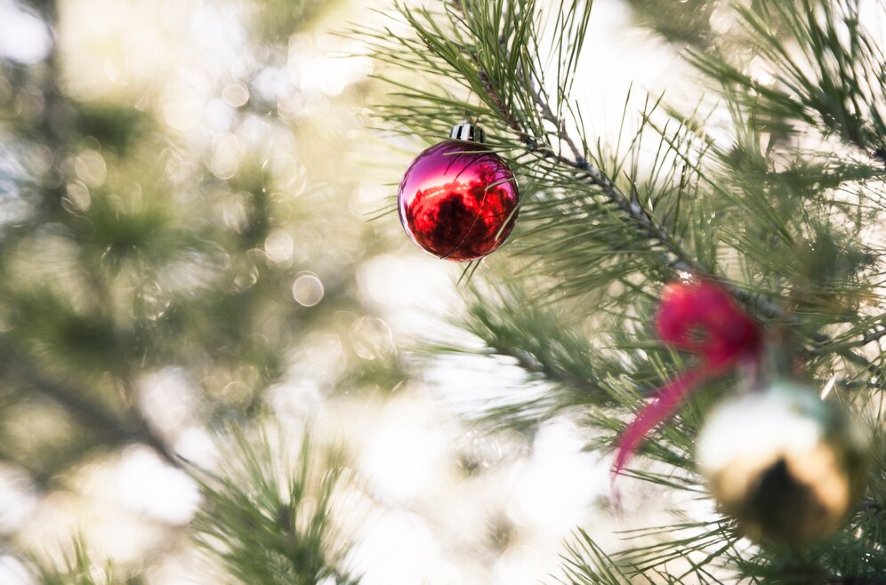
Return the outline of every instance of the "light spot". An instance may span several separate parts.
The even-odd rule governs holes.
[[[66,195],[62,202],[63,207],[71,213],[79,213],[88,210],[91,205],[91,196],[88,188],[82,181],[73,181],[66,186]]]
[[[354,321],[351,330],[351,341],[354,351],[360,358],[368,360],[375,360],[395,353],[396,349],[394,345],[391,329],[385,321],[375,317],[363,316]]]
[[[15,3],[8,0],[0,0],[0,58],[5,58],[22,63],[35,63],[45,58],[48,54],[51,47],[51,40],[46,25],[38,17],[20,10]]]
[[[449,472],[451,437],[436,425],[435,414],[422,403],[405,399],[387,404],[375,418],[375,425],[365,437],[362,450],[358,458],[358,464],[378,497],[386,502],[405,502],[422,497],[443,485],[450,479]]]
[[[105,182],[107,175],[107,167],[104,157],[97,151],[90,149],[86,149],[78,154],[73,163],[75,174],[87,185],[91,187],[96,187],[100,186]]]
[[[6,585],[33,585],[34,581],[29,577],[27,571],[22,562],[14,557],[8,555],[0,556],[0,581]]]
[[[244,106],[248,101],[250,96],[248,88],[242,83],[232,83],[225,86],[222,91],[222,98],[226,104],[232,107],[237,108]]]
[[[292,294],[295,301],[299,304],[305,307],[312,307],[320,303],[323,298],[325,291],[323,284],[319,277],[313,273],[306,272],[299,275],[292,284]]]
[[[131,447],[125,452],[116,470],[114,482],[118,496],[125,506],[135,511],[168,523],[179,525],[187,523],[191,518],[199,503],[200,497],[196,485],[185,473],[162,462],[154,452],[144,447]]]
[[[242,153],[242,146],[238,137],[232,134],[224,134],[213,140],[213,145],[212,152],[208,166],[211,172],[219,178],[225,180],[233,178],[237,174]]]
[[[35,488],[29,476],[23,471],[13,467],[4,465],[0,469],[0,534],[7,534],[15,531],[22,524],[37,505],[37,498]]]
[[[294,242],[292,236],[285,231],[278,229],[271,232],[265,240],[264,249],[266,255],[269,261],[275,264],[284,265],[288,265],[292,262],[294,251]]]
[[[193,424],[200,407],[199,394],[184,370],[172,366],[148,374],[139,379],[136,385],[136,396],[140,411],[145,413],[149,423],[165,437],[174,437],[183,429]]]

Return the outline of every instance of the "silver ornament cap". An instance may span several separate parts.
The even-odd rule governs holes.
[[[706,477],[711,493],[724,510],[735,518],[745,535],[758,542],[765,541],[793,547],[824,538],[838,529],[862,493],[869,460],[869,436],[853,423],[836,403],[823,401],[814,389],[793,381],[777,380],[765,389],[724,401],[709,414],[695,444],[698,469]]]
[[[455,140],[480,143],[485,143],[485,131],[480,127],[469,122],[464,122],[453,126],[450,132],[450,138]]]

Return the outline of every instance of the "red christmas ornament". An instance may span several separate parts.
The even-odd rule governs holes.
[[[427,251],[441,258],[460,261],[468,261],[483,257],[495,250],[507,239],[516,221],[519,195],[514,177],[504,160],[483,146],[483,131],[469,124],[454,126],[451,134],[452,138],[423,151],[408,168],[399,187],[398,207],[401,223],[413,241]]]
[[[653,428],[673,413],[699,383],[706,379],[723,373],[742,361],[759,362],[764,334],[760,324],[737,305],[730,294],[719,285],[707,280],[694,279],[687,281],[676,281],[665,286],[655,322],[657,333],[664,342],[678,349],[699,354],[699,365],[680,374],[658,390],[652,402],[640,411],[621,436],[613,470],[617,475],[634,452]]]

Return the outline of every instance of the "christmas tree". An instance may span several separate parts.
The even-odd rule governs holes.
[[[684,78],[656,93],[633,86],[610,113],[588,110],[620,75],[605,54],[588,48],[599,8],[592,1],[442,0],[402,5],[335,37],[371,48],[378,85],[329,88],[335,66],[321,59],[312,69],[318,37],[297,32],[336,7],[317,2],[230,3],[229,11],[199,9],[188,30],[203,28],[205,53],[153,65],[143,54],[79,65],[62,49],[98,41],[65,3],[33,2],[12,9],[19,29],[33,31],[29,50],[14,47],[0,63],[0,184],[6,193],[0,246],[3,362],[2,473],[17,506],[1,517],[6,573],[24,583],[175,583],[156,559],[199,560],[203,581],[258,584],[384,582],[360,559],[362,517],[400,506],[411,518],[436,516],[437,526],[456,510],[414,509],[376,489],[353,460],[360,452],[336,427],[366,425],[358,411],[433,372],[473,366],[493,377],[508,376],[502,394],[469,412],[470,446],[459,445],[461,484],[494,474],[495,463],[519,455],[553,420],[568,420],[611,476],[590,513],[568,521],[573,529],[549,582],[886,584],[882,337],[886,336],[879,229],[886,209],[886,4],[879,0],[621,2],[664,54],[677,55]],[[371,176],[396,193],[400,220],[414,241],[452,265],[437,260],[434,271],[454,271],[464,308],[452,311],[451,325],[411,340],[394,338],[361,289],[373,289],[360,264],[396,246],[383,227],[396,224],[394,197],[374,222],[343,211],[302,164],[307,126],[324,127],[314,157],[335,157],[324,179],[352,193],[367,170],[342,179],[342,166],[351,170],[357,147],[349,144],[341,120],[353,114],[347,93],[370,92],[376,137],[418,156],[403,176],[384,167]],[[64,495],[88,493],[103,468],[147,457],[197,502],[181,513],[140,511],[138,521],[156,524],[137,561],[90,549],[88,534],[69,545],[61,559],[42,551],[22,501],[41,510]],[[513,545],[517,514],[489,517],[486,541],[463,534],[461,545],[496,562],[533,552]],[[161,88],[139,79],[140,67],[175,67],[172,79]],[[107,92],[80,74],[94,64],[108,79],[125,79]],[[129,3],[124,19],[152,14],[153,8]],[[613,534],[622,517],[653,522]],[[178,22],[175,4],[161,4],[160,21]],[[124,48],[145,49],[143,37],[121,38]],[[332,425],[325,414],[335,405],[345,415]],[[231,18],[249,25],[224,37]],[[415,462],[435,457],[418,442]],[[361,231],[360,244],[334,235]],[[118,493],[139,487],[116,478]],[[434,582],[459,582],[437,569]]]
[[[688,46],[684,55],[705,90],[690,100],[651,95],[636,113],[626,105],[616,142],[606,143],[577,96],[579,83],[605,85],[600,63],[581,63],[592,7],[579,1],[551,7],[529,2],[454,2],[438,8],[401,9],[415,33],[411,38],[379,38],[379,54],[398,68],[421,73],[420,81],[407,84],[391,73],[401,92],[382,115],[391,127],[424,137],[444,134],[446,121],[464,117],[481,122],[490,136],[489,148],[506,156],[523,189],[517,229],[502,271],[478,276],[470,265],[473,294],[465,326],[484,342],[484,353],[515,358],[522,369],[551,385],[530,397],[518,393],[487,411],[485,423],[530,429],[561,413],[572,413],[595,431],[589,449],[619,448],[613,470],[673,490],[713,494],[724,516],[711,521],[685,521],[636,534],[638,544],[612,554],[600,549],[589,531],[581,529],[565,562],[568,583],[670,582],[881,582],[884,578],[879,487],[882,483],[879,337],[876,240],[869,237],[883,190],[884,93],[882,31],[868,28],[867,7],[858,2],[753,3],[734,7],[738,26],[728,31],[676,29]],[[834,448],[828,455],[844,462],[839,489],[810,452],[790,456],[802,426],[819,415],[792,417],[808,408],[788,397],[799,380],[838,395],[831,411],[855,415],[821,433]],[[867,484],[866,499],[838,513],[842,530],[824,529],[826,501],[838,493],[857,493]],[[409,231],[414,224],[409,206],[416,195],[408,177],[401,186],[401,218]],[[638,446],[659,465],[625,472],[631,454]],[[674,31],[649,4],[637,3],[638,10],[673,38]],[[874,430],[873,472],[866,467],[865,439],[850,434]],[[689,365],[674,349],[698,354]],[[731,393],[746,396],[711,409]],[[452,242],[459,247],[472,236],[465,231]],[[723,8],[700,2],[701,13]],[[669,567],[676,559],[686,563],[677,573]],[[814,410],[825,404],[816,396],[809,401]],[[743,534],[761,545],[744,547]]]

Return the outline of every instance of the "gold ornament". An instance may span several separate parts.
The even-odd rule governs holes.
[[[837,404],[821,400],[813,389],[791,381],[779,380],[766,389],[727,400],[710,413],[698,437],[696,453],[699,470],[707,478],[711,493],[726,512],[735,518],[745,535],[757,542],[766,541],[791,546],[799,546],[827,536],[838,529],[863,492],[868,463],[869,438],[861,428],[853,424]]]

